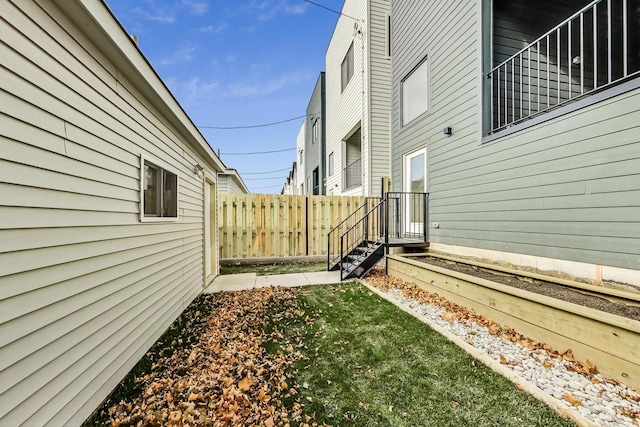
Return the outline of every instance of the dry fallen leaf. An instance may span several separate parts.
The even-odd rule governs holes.
[[[582,401],[574,396],[568,393],[564,393],[563,395],[563,399],[568,402],[572,405],[577,407],[582,405]]]
[[[246,377],[240,381],[238,385],[238,388],[243,391],[246,391],[250,389],[252,383],[250,379],[247,377]]]

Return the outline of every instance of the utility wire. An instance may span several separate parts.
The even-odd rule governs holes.
[[[243,173],[240,175],[256,175],[273,173],[292,170],[291,169],[291,167],[290,167],[282,169],[269,171],[259,172]]]
[[[355,18],[351,16],[345,14],[339,11],[337,11],[326,6],[315,2],[310,0],[303,0],[306,2],[324,9],[342,16],[344,16],[354,20],[360,22],[360,19]]]
[[[225,127],[213,126],[196,126],[204,129],[230,130],[239,129],[247,129],[254,128],[267,127],[285,123],[300,119],[301,118],[306,118],[307,116],[311,116],[314,114],[305,115],[295,117],[288,119],[275,122],[254,125],[238,126],[229,126]]]
[[[256,152],[244,152],[240,153],[236,152],[237,153],[231,153],[223,152],[222,151],[221,156],[230,155],[253,155],[264,154],[277,153],[296,150],[295,146],[294,148],[289,148],[285,149],[268,151]]]
[[[257,180],[261,181],[266,180],[273,180],[277,179],[280,180],[284,180],[288,178],[289,177],[270,177],[266,178],[247,178],[243,180],[248,181],[252,181]]]
[[[265,186],[255,187],[251,187],[254,189],[275,188],[280,187],[278,188],[283,188],[283,185],[281,184],[276,184],[278,185]]]

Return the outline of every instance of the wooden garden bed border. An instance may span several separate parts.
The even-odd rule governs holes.
[[[615,379],[629,386],[640,388],[640,322],[575,304],[515,288],[477,277],[413,260],[405,256],[388,255],[389,275],[414,283],[429,292],[435,293],[491,319],[502,325],[507,326],[532,339],[549,344],[559,352],[570,348],[577,360],[590,360],[594,362],[603,376]],[[553,282],[555,278],[545,276],[545,280]]]

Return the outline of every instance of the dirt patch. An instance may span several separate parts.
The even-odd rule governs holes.
[[[445,260],[434,257],[412,257],[411,259],[484,279],[565,301],[628,318],[640,321],[640,307],[613,301],[598,296],[587,294],[581,291],[563,286],[556,283],[516,276],[500,272],[492,272],[472,265]]]

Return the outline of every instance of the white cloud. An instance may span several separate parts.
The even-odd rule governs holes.
[[[197,31],[208,33],[217,34],[223,31],[230,26],[227,25],[229,24],[224,23],[220,23],[217,25],[212,25],[204,26],[197,28]]]
[[[273,18],[279,14],[282,13],[290,15],[297,15],[304,14],[309,4],[303,4],[295,3],[290,0],[252,0],[249,2],[239,7],[241,11],[253,14],[260,20],[268,20]]]
[[[195,103],[201,100],[206,98],[219,87],[219,83],[215,81],[204,82],[198,77],[193,77],[178,89],[184,94],[187,103]]]
[[[191,0],[182,0],[182,5],[188,8],[192,14],[198,15],[202,15],[206,13],[208,10],[208,5],[206,2],[202,2]]]
[[[228,86],[230,97],[239,98],[254,96],[261,96],[268,95],[296,84],[309,78],[311,73],[304,71],[297,71],[297,72],[285,74],[275,79],[264,81],[238,82],[232,84]]]
[[[162,65],[171,65],[176,63],[189,62],[192,60],[197,49],[196,45],[188,45],[182,47],[171,55],[160,60],[159,63]]]
[[[171,2],[158,2],[155,0],[146,0],[147,5],[143,8],[139,7],[133,10],[138,14],[143,15],[145,19],[165,24],[172,24],[176,21],[178,16],[186,9],[188,13],[200,16],[206,14],[208,10],[208,3],[194,0],[183,0]]]
[[[166,9],[154,8],[150,9],[153,10],[153,14],[144,9],[140,8],[136,8],[134,11],[144,16],[148,20],[162,23],[167,24],[171,24],[175,22],[175,17],[173,11]]]

